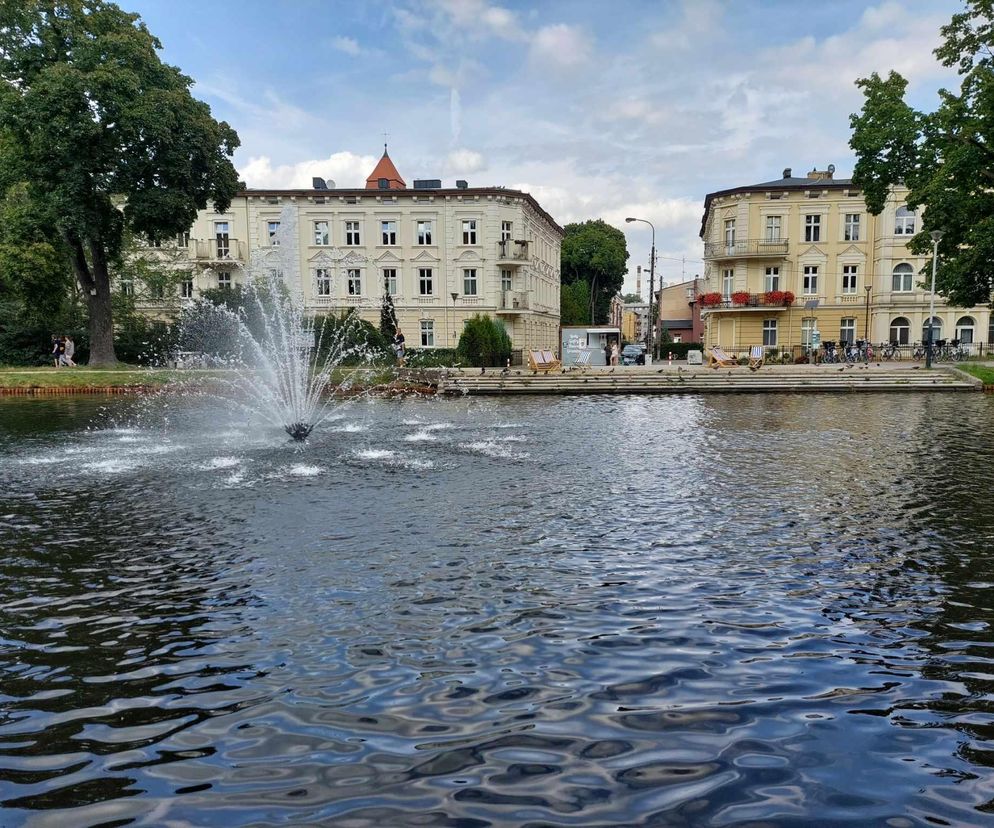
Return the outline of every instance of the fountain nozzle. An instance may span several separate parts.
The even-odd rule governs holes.
[[[301,442],[305,441],[313,429],[313,425],[301,422],[285,425],[285,430],[294,441]]]

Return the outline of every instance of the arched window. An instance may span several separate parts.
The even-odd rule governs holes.
[[[908,345],[910,342],[910,321],[905,317],[897,317],[890,322],[890,342],[894,344],[903,345]]]
[[[942,320],[938,317],[932,317],[932,322],[933,330],[932,337],[933,341],[938,340],[942,338]],[[923,323],[921,342],[928,342],[929,330],[929,326],[927,318]]]
[[[992,315],[989,322],[988,331],[988,335],[987,340],[988,344],[994,345],[994,315]]]
[[[915,231],[916,215],[906,206],[902,206],[897,209],[895,216],[895,235],[914,235]]]
[[[963,344],[972,344],[974,341],[975,321],[973,317],[965,316],[959,319],[956,324],[956,337]]]
[[[892,292],[911,292],[914,287],[914,271],[913,266],[907,263],[902,263],[895,266],[892,277]]]

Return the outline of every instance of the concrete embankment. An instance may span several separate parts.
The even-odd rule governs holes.
[[[975,392],[983,389],[980,381],[961,372],[943,368],[927,370],[919,366],[870,366],[765,366],[755,371],[742,367],[715,369],[664,366],[600,368],[560,371],[536,374],[527,369],[489,369],[483,373],[476,369],[439,371],[433,379],[440,394],[457,395],[592,394],[730,393],[881,392]]]

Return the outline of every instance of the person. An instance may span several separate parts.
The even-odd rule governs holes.
[[[60,335],[56,335],[53,339],[53,348],[52,353],[55,367],[57,368],[61,366],[65,350],[65,343],[64,338]]]
[[[75,349],[74,342],[71,338],[71,336],[66,336],[64,340],[64,353],[62,357],[62,364],[72,367],[76,367],[76,364],[73,360]]]
[[[604,345],[605,361],[605,365],[607,366],[611,365],[611,342],[606,340]]]
[[[403,367],[405,363],[405,338],[402,330],[398,327],[396,330],[393,344],[397,359],[398,366]]]
[[[619,363],[619,352],[618,347],[616,342],[611,345],[611,365],[616,367]]]

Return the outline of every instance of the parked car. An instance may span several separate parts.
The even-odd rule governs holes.
[[[645,351],[643,347],[635,344],[628,344],[622,349],[621,358],[622,365],[645,365]]]

